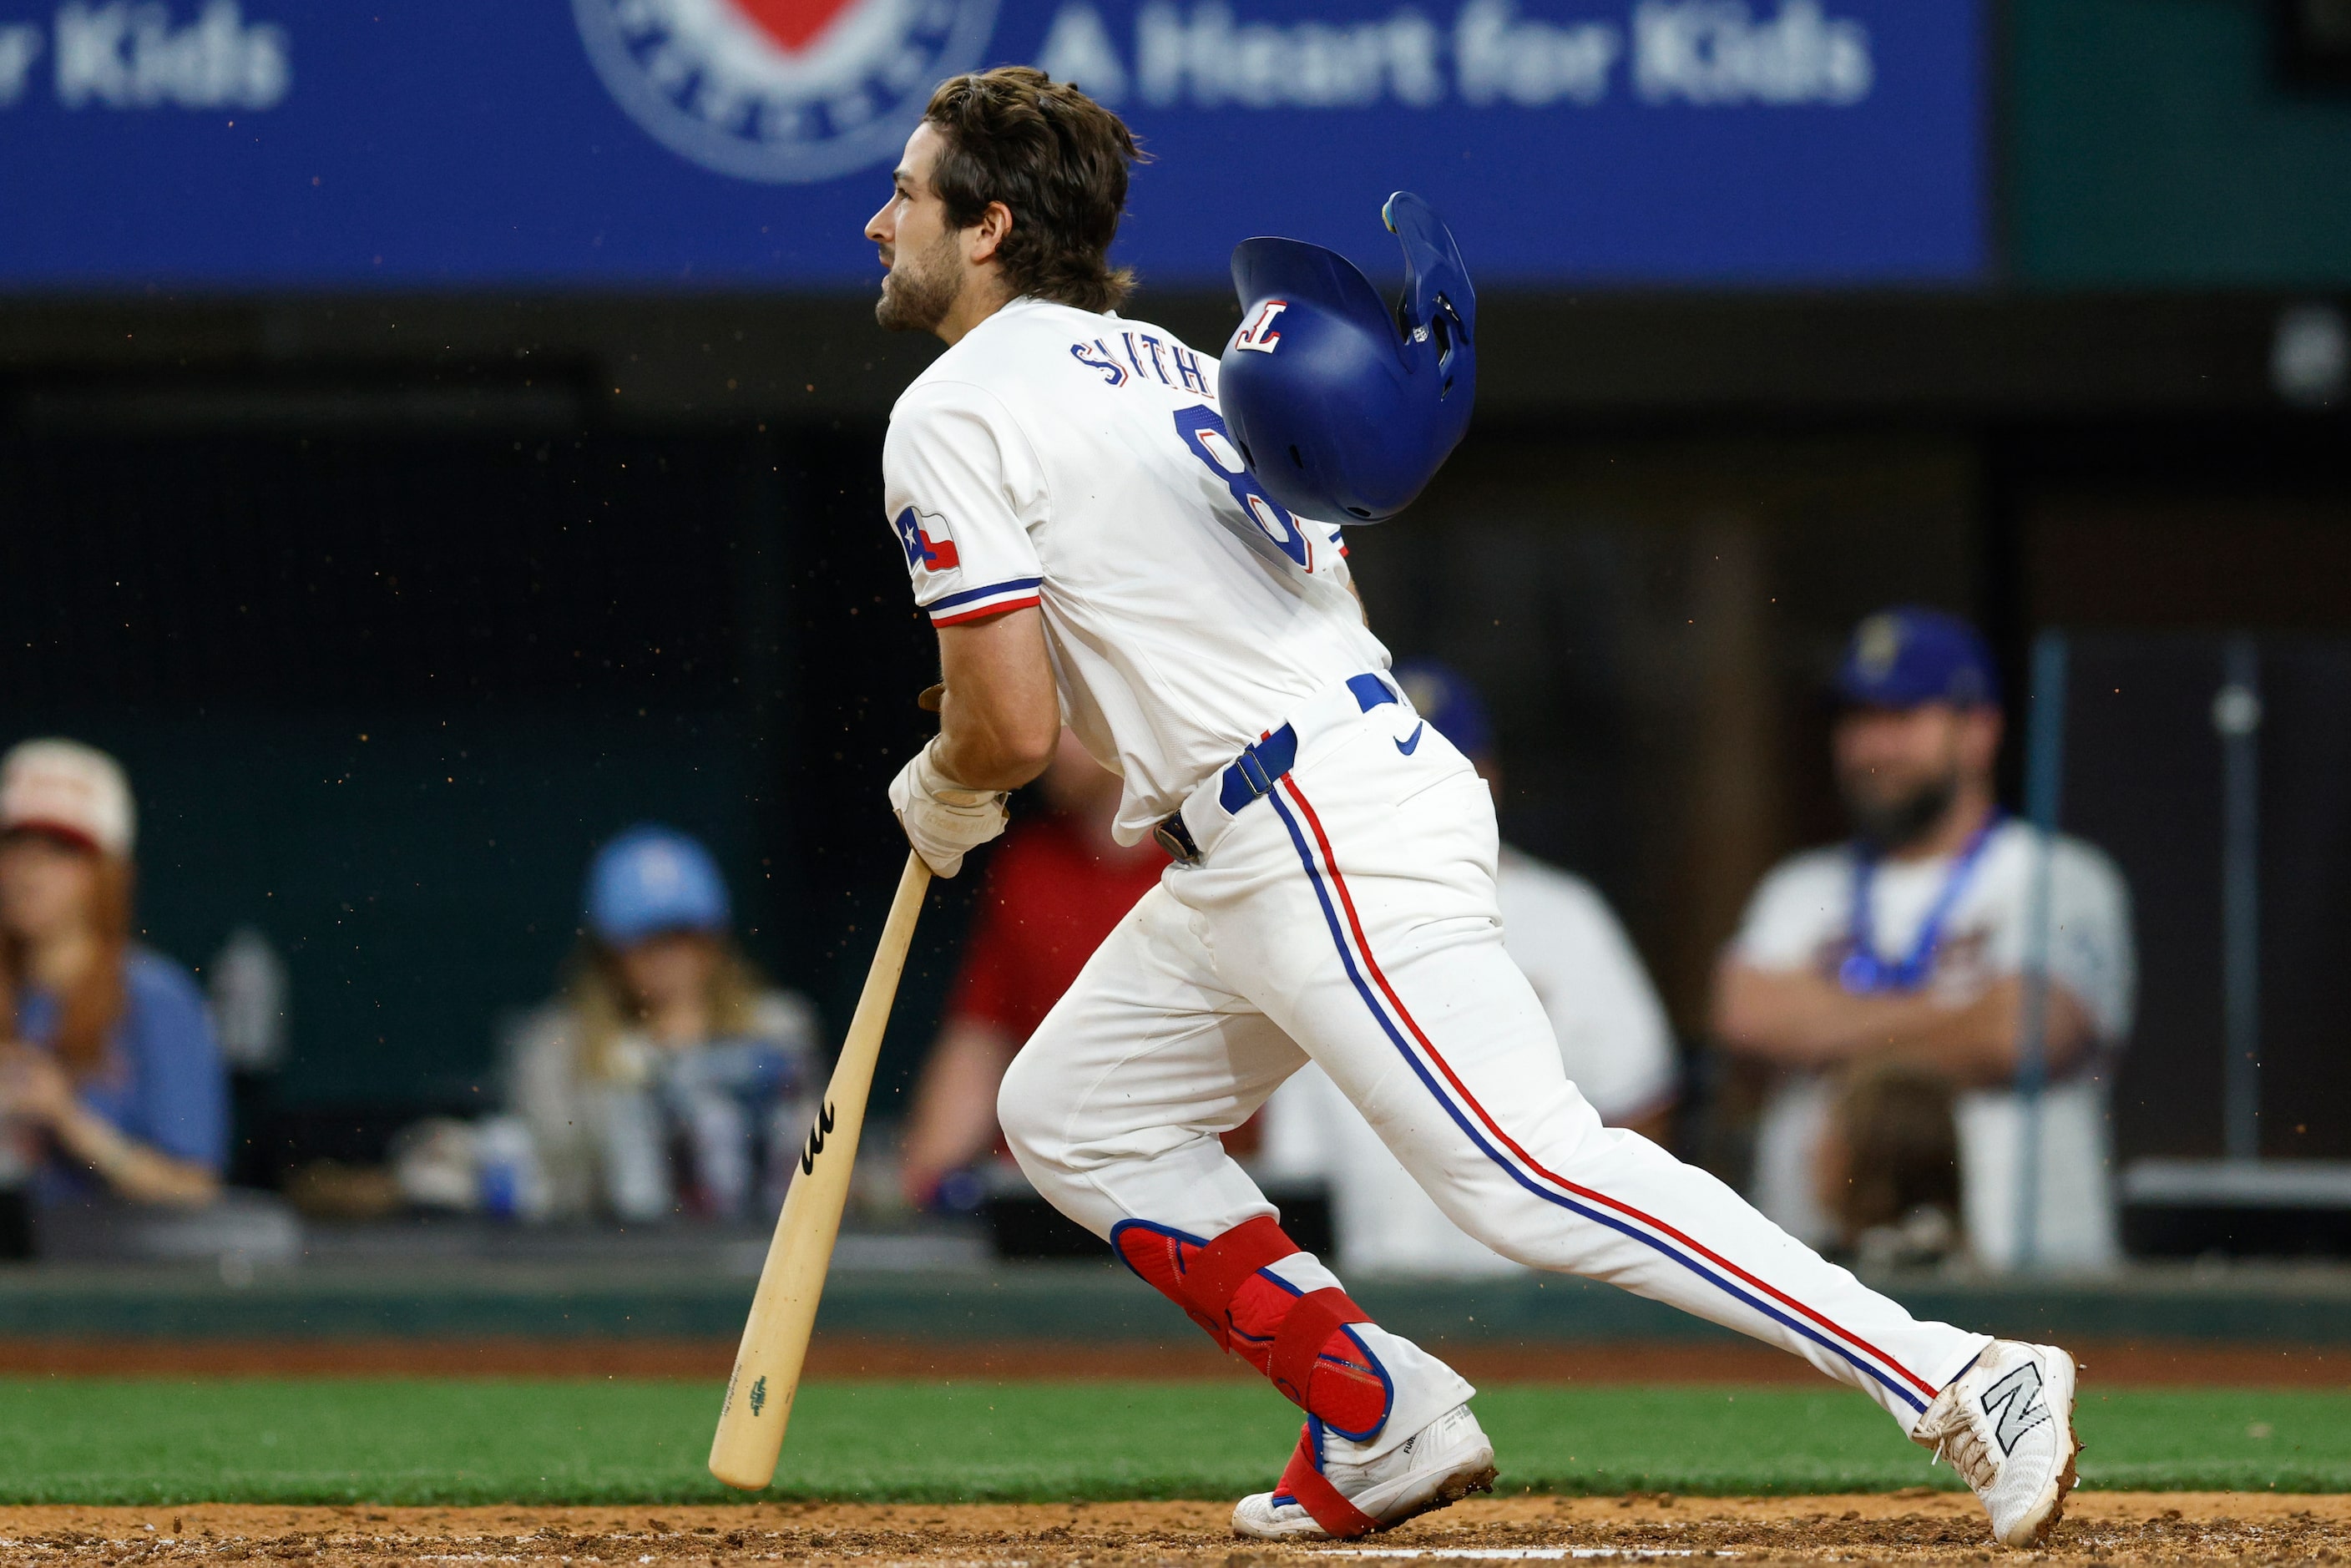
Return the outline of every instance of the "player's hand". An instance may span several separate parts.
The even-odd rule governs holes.
[[[946,776],[931,759],[935,739],[905,766],[889,786],[888,798],[912,846],[936,877],[950,878],[959,873],[966,852],[1001,835],[1008,823],[1005,791],[967,789]]]

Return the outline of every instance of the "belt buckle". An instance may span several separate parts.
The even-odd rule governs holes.
[[[1197,864],[1202,858],[1179,811],[1171,815],[1155,825],[1153,830],[1154,840],[1173,860],[1180,863]]]

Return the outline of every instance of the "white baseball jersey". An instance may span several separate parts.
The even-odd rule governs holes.
[[[1295,762],[1260,795],[1214,809],[1197,861],[1172,864],[1098,949],[1009,1067],[997,1105],[1008,1147],[1040,1194],[1116,1247],[1200,1247],[1273,1208],[1218,1140],[1311,1059],[1453,1221],[1514,1261],[1601,1277],[1781,1344],[1876,1398],[1907,1426],[1988,1341],[1948,1325],[1924,1323],[1797,1244],[1719,1183],[1631,1133],[1604,1128],[1567,1077],[1541,1000],[1503,948],[1493,801],[1466,758],[1378,679],[1389,661],[1352,600],[1336,530],[1292,517],[1259,495],[1217,416],[1215,365],[1157,328],[1023,300],[993,316],[939,359],[898,403],[885,453],[886,499],[923,602],[940,624],[1034,602],[1041,607],[1067,719],[1091,751],[1125,779],[1118,832],[1130,842],[1271,727],[1296,724]],[[1392,1451],[1469,1396],[1469,1385],[1426,1351],[1369,1323],[1342,1330],[1377,1367],[1387,1403],[1374,1428],[1343,1437],[1353,1463]],[[1267,1266],[1292,1291],[1311,1292],[1337,1283],[1322,1262],[1297,1252]]]
[[[2052,864],[2048,973],[2084,1007],[2100,1040],[2044,1096],[2036,1250],[2093,1265],[2113,1260],[2117,1249],[2107,1177],[2107,1142],[2102,1082],[2130,1030],[2137,989],[2128,892],[2111,859],[2080,840],[2059,835]],[[2011,819],[1992,830],[1979,862],[1947,919],[1927,986],[1955,1003],[1964,1003],[1995,982],[2022,972],[2032,938],[2033,885],[2041,839],[2030,825]],[[1838,846],[1798,854],[1773,870],[1757,888],[1731,952],[1755,969],[1835,972],[1849,946],[1856,872],[1851,849]],[[1830,1084],[1818,1075],[1791,1074],[1775,1090],[1759,1125],[1754,1187],[1757,1205],[1800,1238],[1825,1242],[1834,1231],[1815,1194],[1813,1162],[1830,1112]],[[2004,1265],[2016,1252],[2015,1168],[2019,1114],[2015,1096],[2001,1090],[1962,1094],[1957,1111],[1966,1226],[1972,1248],[1985,1261]],[[1876,952],[1896,956],[1910,951],[1953,870],[1951,858],[1880,863],[1873,875],[1870,910]]]
[[[1604,1123],[1620,1125],[1662,1108],[1676,1097],[1677,1069],[1670,1025],[1637,952],[1604,898],[1585,881],[1504,844],[1499,857],[1496,887],[1506,953],[1529,979],[1552,1029],[1565,1073]],[[1266,1104],[1260,1167],[1270,1178],[1310,1178],[1327,1183],[1341,1262],[1348,1267],[1396,1273],[1456,1274],[1510,1272],[1520,1268],[1465,1233],[1444,1216],[1320,1069],[1310,1064],[1283,1084]]]
[[[1186,792],[1309,696],[1336,681],[1390,663],[1352,595],[1338,529],[1289,515],[1255,486],[1217,409],[1216,361],[1153,325],[1023,298],[1000,308],[935,361],[896,402],[884,451],[884,505],[906,554],[917,601],[941,627],[1032,603],[1041,607],[1068,724],[1091,754],[1126,782],[1115,836],[1132,844],[1179,805]]]

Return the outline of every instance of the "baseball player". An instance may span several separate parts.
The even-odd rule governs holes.
[[[1566,1076],[1539,999],[1504,951],[1495,900],[1496,823],[1489,791],[1468,760],[1404,701],[1352,589],[1340,531],[1277,505],[1240,453],[1219,410],[1217,361],[1156,327],[1116,315],[1132,279],[1106,264],[1136,147],[1115,115],[1031,68],[953,78],[935,92],[867,230],[887,268],[876,317],[949,345],[895,404],[883,455],[885,510],[937,632],[946,689],[941,732],[891,783],[890,799],[915,851],[942,876],[1005,827],[1004,795],[1047,765],[1063,723],[1124,782],[1116,834],[1159,837],[1174,863],[1100,947],[1006,1075],[998,1109],[1009,1145],[1037,1188],[1307,1412],[1299,1444],[1275,1486],[1238,1503],[1235,1531],[1258,1539],[1347,1537],[1386,1527],[1491,1484],[1495,1453],[1468,1406],[1472,1387],[1431,1354],[1374,1324],[1320,1260],[1299,1249],[1218,1139],[1310,1058],[1330,1076],[1457,1225],[1516,1261],[1604,1279],[1781,1345],[1876,1399],[1911,1437],[1950,1458],[1984,1501],[2001,1542],[2041,1539],[2072,1487],[2074,1362],[2064,1353],[1920,1321],[1788,1237],[1723,1185],[1631,1133],[1604,1128]],[[1283,325],[1259,308],[1244,351],[1280,355]]]

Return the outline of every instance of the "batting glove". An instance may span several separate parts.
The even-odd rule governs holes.
[[[913,848],[937,877],[951,878],[959,872],[966,853],[1002,834],[1008,823],[1007,792],[967,789],[949,779],[932,759],[935,738],[903,768],[888,788],[889,800]]]

